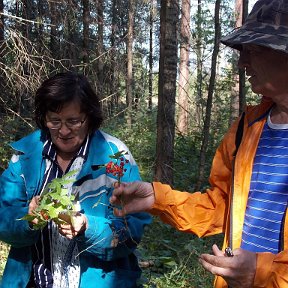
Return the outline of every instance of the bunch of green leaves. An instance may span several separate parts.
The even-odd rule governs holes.
[[[34,219],[38,219],[37,224],[33,224],[33,229],[43,229],[46,225],[48,221],[53,220],[57,224],[69,223],[62,219],[69,219],[73,220],[72,216],[76,214],[74,201],[75,199],[75,195],[68,195],[68,189],[64,188],[66,184],[73,182],[73,179],[69,178],[71,176],[76,172],[72,171],[63,176],[62,178],[55,178],[48,184],[40,197],[38,206],[31,214],[27,214],[19,220],[26,220],[31,223]],[[63,217],[64,214],[69,217]]]

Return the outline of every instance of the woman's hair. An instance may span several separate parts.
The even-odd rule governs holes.
[[[88,118],[89,131],[94,132],[99,128],[103,121],[102,111],[99,99],[85,76],[83,75],[71,72],[66,72],[54,75],[43,82],[36,92],[35,101],[35,120],[38,127],[43,130],[47,130],[45,123],[45,118],[48,111],[59,113],[65,104],[75,101],[79,103],[82,112],[86,114]]]

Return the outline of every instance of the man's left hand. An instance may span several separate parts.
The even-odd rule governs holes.
[[[256,253],[245,250],[240,248],[233,250],[233,257],[227,257],[223,251],[221,251],[215,244],[211,247],[214,255],[206,254],[201,254],[199,261],[204,268],[208,271],[215,275],[223,277],[229,286],[235,288],[249,288],[253,287],[253,285],[256,269]]]

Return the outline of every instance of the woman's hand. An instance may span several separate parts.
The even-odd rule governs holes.
[[[36,196],[34,197],[33,197],[29,205],[28,212],[28,214],[33,215],[33,211],[39,206],[40,196]],[[37,224],[38,224],[38,220],[36,218],[30,222],[29,223],[34,225]]]
[[[256,253],[241,249],[241,248],[233,250],[233,257],[226,257],[223,251],[219,250],[219,248],[214,244],[212,248],[214,255],[206,254],[201,254],[199,261],[204,268],[208,271],[215,275],[223,277],[229,286],[235,288],[249,288],[253,287],[253,285],[256,269]]]
[[[80,213],[75,214],[77,215],[72,216],[65,214],[59,214],[59,218],[63,220],[68,223],[58,225],[58,229],[60,234],[69,239],[73,239],[76,236],[82,233],[86,230],[88,226],[88,222],[86,216]]]

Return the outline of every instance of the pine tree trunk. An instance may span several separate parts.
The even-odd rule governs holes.
[[[127,46],[127,69],[126,90],[126,94],[127,116],[127,124],[129,128],[131,128],[132,122],[132,112],[133,90],[133,86],[132,88],[133,80],[133,40],[134,18],[134,0],[129,0],[128,3],[129,3],[128,12],[128,25]]]
[[[149,89],[148,104],[148,112],[150,112],[152,111],[152,107],[153,89],[153,38],[154,16],[155,6],[154,0],[152,0],[151,3],[149,21],[149,65],[149,74],[148,85]]]
[[[179,10],[179,5],[177,0],[161,0],[160,23],[160,52],[159,69],[158,102],[157,127],[156,160],[155,180],[165,183],[173,184],[173,171],[174,149],[175,123],[175,109],[176,87],[177,65],[177,30]]]
[[[179,107],[178,118],[178,129],[179,133],[183,134],[187,134],[188,130],[188,125],[189,105],[188,101],[189,79],[189,59],[190,37],[190,11],[191,9],[190,0],[182,0],[182,7],[181,12],[182,10],[181,22],[180,27],[181,25],[180,36],[180,55],[179,78],[179,90],[178,103]]]

